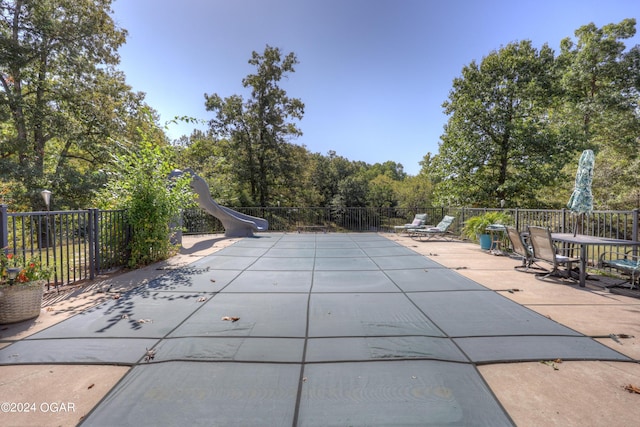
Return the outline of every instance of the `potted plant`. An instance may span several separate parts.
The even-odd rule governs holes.
[[[512,218],[509,214],[501,211],[490,211],[468,219],[465,223],[462,231],[463,235],[472,240],[480,243],[481,249],[490,250],[492,244],[491,237],[487,230],[490,225],[497,224],[506,225],[510,223]]]
[[[50,269],[42,265],[38,259],[18,259],[11,253],[7,254],[3,249],[0,253],[0,324],[14,323],[37,317],[40,313],[44,288],[50,275]]]

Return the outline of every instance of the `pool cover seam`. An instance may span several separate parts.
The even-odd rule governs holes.
[[[305,368],[309,334],[311,300],[314,283],[314,277],[316,261],[317,248],[317,239],[314,237],[314,254],[311,275],[311,283],[307,295],[306,319],[305,332],[300,367],[300,371],[298,379],[298,387],[296,397],[292,422],[292,426],[295,427],[298,425],[299,419],[300,408],[302,396],[304,380]]]

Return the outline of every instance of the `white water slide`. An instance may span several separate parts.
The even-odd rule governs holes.
[[[264,219],[244,214],[220,205],[213,200],[208,185],[205,180],[190,169],[185,169],[184,171],[176,170],[172,172],[171,176],[178,176],[186,173],[191,176],[191,187],[198,197],[197,200],[200,207],[204,210],[218,219],[222,224],[225,229],[225,236],[230,237],[252,237],[254,232],[266,231],[268,228],[268,221]]]

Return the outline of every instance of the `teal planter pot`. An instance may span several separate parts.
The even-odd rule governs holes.
[[[479,240],[481,249],[486,250],[490,250],[492,245],[492,242],[491,235],[487,234],[483,234],[479,236]]]

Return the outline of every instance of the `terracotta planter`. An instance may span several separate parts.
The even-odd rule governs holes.
[[[14,323],[38,317],[41,311],[42,300],[46,281],[40,280],[31,282],[18,284],[11,286],[4,286],[0,287],[0,324]]]

